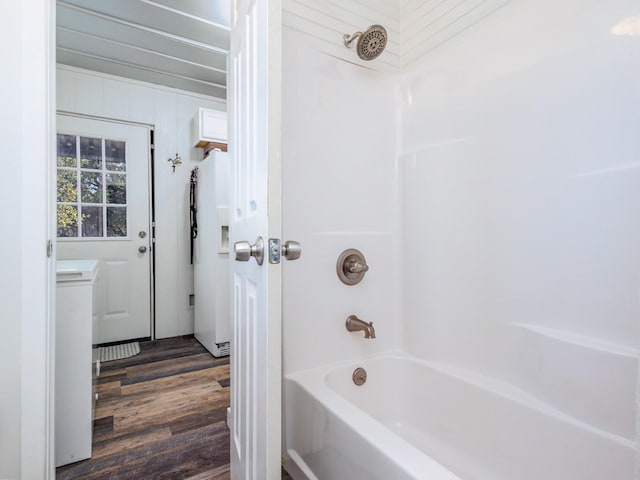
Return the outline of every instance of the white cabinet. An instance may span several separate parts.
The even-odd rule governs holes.
[[[98,272],[98,260],[64,260],[57,262],[56,309],[55,419],[55,465],[59,466],[90,458],[92,444],[94,395],[92,385],[92,367],[93,296],[94,286]]]
[[[227,143],[227,116],[226,112],[204,108],[199,108],[198,113],[194,118],[192,122],[193,142],[194,147],[202,148],[206,147],[208,143]]]

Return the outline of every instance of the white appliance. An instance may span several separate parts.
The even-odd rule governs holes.
[[[230,177],[229,161],[227,153],[214,151],[198,166],[198,180],[196,193],[197,203],[197,236],[194,241],[194,272],[195,316],[194,327],[196,339],[216,357],[226,356],[230,354],[231,322],[229,308],[229,242],[228,197]]]
[[[98,281],[99,262],[95,260],[61,260],[56,262],[56,331],[55,398],[55,465],[59,466],[79,461],[91,457],[92,447],[93,419],[95,395],[92,378],[93,363],[92,346],[96,320],[94,298],[95,285]]]

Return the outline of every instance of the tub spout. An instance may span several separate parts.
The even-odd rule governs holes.
[[[347,330],[351,332],[358,331],[364,331],[364,338],[369,339],[375,339],[375,330],[372,322],[366,322],[360,319],[356,315],[352,315],[347,318],[346,322],[346,326]]]

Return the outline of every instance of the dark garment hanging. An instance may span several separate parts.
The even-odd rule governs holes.
[[[191,264],[193,264],[194,250],[194,240],[197,236],[197,183],[198,169],[197,167],[192,170],[191,174],[190,183],[190,252]]]

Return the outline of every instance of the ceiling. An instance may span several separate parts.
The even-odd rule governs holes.
[[[57,59],[59,63],[222,98],[226,98],[227,60],[229,45],[230,1],[225,0],[57,0]]]

